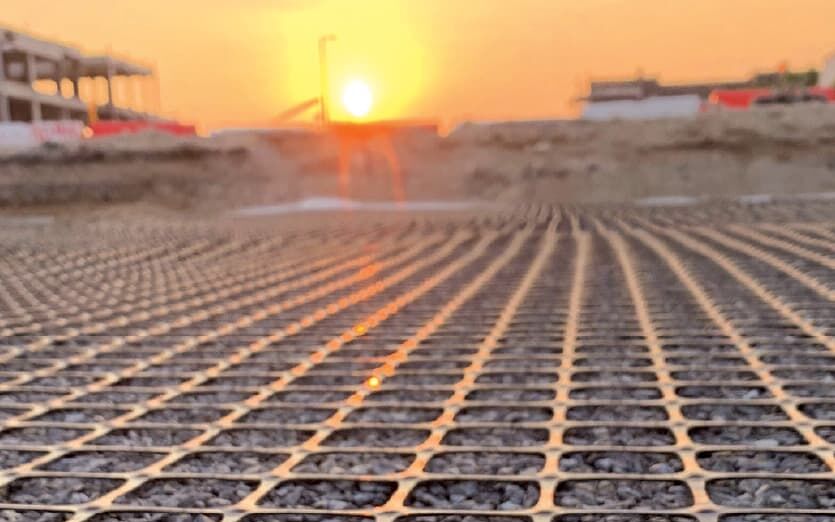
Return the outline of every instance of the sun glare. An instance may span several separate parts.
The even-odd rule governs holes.
[[[366,117],[369,113],[373,104],[373,95],[371,89],[365,82],[358,80],[353,80],[346,85],[342,94],[342,99],[343,105],[347,112],[353,116],[359,118]]]

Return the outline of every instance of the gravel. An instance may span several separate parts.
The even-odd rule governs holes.
[[[816,433],[825,440],[830,443],[835,443],[835,426],[822,426],[815,429]]]
[[[656,388],[638,387],[589,387],[585,388],[578,388],[572,389],[569,393],[569,398],[577,400],[607,400],[616,401],[649,400],[656,400],[662,397],[661,391]]]
[[[757,447],[787,446],[794,445],[803,445],[807,444],[801,435],[793,428],[783,427],[727,425],[729,426],[705,426],[692,428],[687,432],[695,442],[703,444],[726,445],[745,445]]]
[[[0,469],[10,469],[27,463],[46,454],[45,452],[26,451],[8,450],[0,449]]]
[[[199,508],[223,507],[235,504],[245,497],[255,489],[257,482],[203,478],[197,479],[186,478],[172,479],[153,479],[115,500],[115,504],[125,504],[141,506],[158,506],[188,508],[194,507]]]
[[[135,422],[171,423],[172,424],[205,424],[214,422],[227,415],[233,411],[226,409],[204,408],[164,408],[162,409],[152,410],[138,418]]]
[[[702,452],[697,455],[697,460],[700,466],[707,470],[721,472],[758,472],[781,473],[813,473],[831,471],[818,456],[808,453],[741,450],[743,451],[728,451]]]
[[[489,369],[526,370],[535,369],[539,370],[548,369],[555,369],[560,366],[560,361],[556,359],[527,358],[525,359],[492,359],[485,362],[484,368]]]
[[[400,373],[386,379],[385,383],[390,385],[411,386],[436,386],[453,385],[463,378],[463,374],[418,374]]]
[[[706,370],[689,370],[685,371],[675,371],[671,372],[671,377],[676,380],[687,381],[719,382],[738,381],[755,381],[759,379],[755,373],[748,371],[728,371]]]
[[[142,371],[142,375],[166,375],[179,374],[186,375],[206,370],[214,366],[214,362],[199,361],[191,362],[173,362],[169,360],[162,364],[155,364],[148,367]]]
[[[430,434],[429,430],[386,428],[351,428],[334,431],[322,442],[322,446],[345,447],[406,447],[418,445],[424,441]]]
[[[336,409],[296,408],[273,408],[262,408],[254,409],[235,422],[241,423],[262,423],[285,424],[312,424],[325,421],[336,413]]]
[[[161,394],[161,391],[152,392],[116,391],[109,390],[109,391],[96,392],[87,394],[77,398],[72,401],[74,403],[118,405],[131,405],[139,403],[143,403]]]
[[[745,420],[750,421],[788,420],[788,415],[778,405],[736,404],[706,403],[690,404],[682,406],[682,413],[687,419],[702,420],[731,421]]]
[[[217,390],[224,389],[237,389],[253,387],[267,386],[279,380],[279,377],[268,375],[250,375],[244,376],[222,375],[220,376],[208,379],[197,386],[200,388],[212,388]]]
[[[575,348],[575,352],[580,354],[612,356],[629,355],[627,356],[646,354],[649,350],[647,347],[634,345],[613,346],[599,345],[580,345]]]
[[[40,361],[16,359],[11,359],[3,362],[4,371],[26,372],[31,371],[38,371],[36,370],[52,367],[55,363],[52,361]]]
[[[562,346],[527,346],[521,345],[519,346],[513,346],[499,347],[492,350],[491,354],[502,355],[511,355],[515,354],[520,355],[538,355],[542,356],[553,355],[560,355],[562,352]]]
[[[150,447],[163,447],[180,445],[200,435],[203,431],[191,429],[149,428],[120,428],[111,431],[87,444],[92,445],[107,446]]]
[[[529,508],[536,504],[539,498],[539,485],[535,482],[519,482],[475,481],[471,480],[461,481],[441,480],[443,481],[427,481],[417,484],[409,494],[405,502],[407,506],[422,508],[472,510],[486,510],[509,511]]]
[[[336,386],[356,386],[362,384],[367,379],[366,375],[354,376],[356,375],[323,374],[313,375],[309,374],[300,376],[290,382],[289,386],[319,386],[323,387]]]
[[[505,422],[509,423],[542,422],[550,421],[553,417],[553,409],[544,407],[515,407],[517,408],[484,406],[482,407],[465,407],[458,412],[455,417],[455,421],[464,423],[469,422]]]
[[[790,395],[802,398],[810,397],[823,398],[835,398],[835,386],[827,386],[821,383],[816,385],[789,385],[783,386],[784,391]]]
[[[697,522],[696,518],[685,515],[664,515],[642,514],[618,515],[562,515],[554,518],[553,522]]]
[[[368,407],[355,410],[348,414],[345,421],[351,423],[428,423],[433,421],[439,417],[444,411],[439,408],[409,408],[379,407]]]
[[[409,515],[402,517],[397,517],[394,522],[530,522],[530,517],[511,517],[499,515],[443,515]]]
[[[126,472],[132,472],[142,469],[163,458],[166,454],[158,453],[134,452],[121,451],[117,452],[89,451],[80,451],[67,454],[57,459],[40,466],[38,469],[50,471],[75,472],[101,472],[105,473]]]
[[[276,429],[236,428],[222,431],[205,444],[209,446],[263,449],[267,448],[295,446],[301,444],[314,435],[315,431],[303,430]]]
[[[319,371],[345,372],[366,371],[372,370],[380,366],[380,363],[374,362],[344,361],[346,362],[325,362],[317,364],[315,368]],[[285,369],[289,369],[293,367],[291,366]]]
[[[69,519],[72,514],[60,512],[39,511],[27,510],[10,510],[0,509],[0,520],[10,522],[63,522]]]
[[[248,361],[232,365],[226,371],[239,372],[254,372],[263,373],[268,372],[276,375],[282,372],[288,371],[298,365],[294,362],[268,361],[258,361],[252,362]]]
[[[604,358],[598,357],[596,358],[579,358],[574,361],[574,367],[590,367],[613,368],[639,368],[652,366],[652,360],[645,358],[626,357],[610,358]]]
[[[151,513],[133,512],[104,512],[96,515],[89,519],[88,522],[217,522],[221,520],[221,515],[177,513],[161,513],[155,512]]]
[[[172,472],[210,474],[254,474],[267,473],[279,466],[288,459],[288,455],[281,453],[271,453],[244,451],[240,452],[206,451],[200,451],[189,454],[167,467],[165,471]]]
[[[549,438],[549,433],[547,429],[504,427],[475,427],[467,428],[452,429],[442,438],[442,444],[454,446],[478,446],[501,447],[520,447],[541,445],[547,442]]]
[[[557,373],[523,372],[525,373],[499,372],[487,372],[479,375],[475,381],[478,384],[495,384],[516,385],[549,384],[557,382],[559,377]]]
[[[83,387],[92,383],[100,379],[102,377],[88,376],[54,375],[51,376],[38,378],[26,382],[25,386],[44,387],[71,388],[74,387]]]
[[[4,486],[0,487],[0,502],[6,503],[55,505],[68,504],[84,504],[104,495],[120,486],[124,482],[120,480],[97,478],[83,478],[30,477],[32,478],[19,478]]]
[[[156,388],[175,387],[191,378],[191,376],[141,376],[136,376],[132,377],[126,377],[111,385],[118,387],[141,387]]]
[[[564,442],[568,444],[577,445],[649,446],[662,446],[675,444],[675,439],[672,433],[666,428],[617,426],[596,426],[592,427],[576,427],[567,429],[564,436]]]
[[[288,508],[303,507],[332,510],[363,509],[380,506],[386,503],[396,489],[396,483],[388,482],[355,481],[345,480],[291,480],[279,484],[265,495],[258,503],[263,506]]]
[[[466,368],[470,366],[470,362],[465,360],[432,360],[416,361],[405,361],[397,367],[397,371],[410,370],[458,370]]]
[[[835,370],[828,370],[809,368],[799,368],[795,369],[775,369],[770,372],[775,377],[786,380],[802,380],[809,381],[830,382],[835,381]]]
[[[806,355],[787,353],[779,353],[777,354],[770,354],[759,357],[765,364],[786,365],[797,365],[820,366],[835,366],[835,357],[818,355]]]
[[[27,446],[44,444],[44,445],[64,443],[78,438],[91,432],[90,431],[77,429],[54,427],[30,426],[32,427],[13,428],[7,429],[0,432],[0,444],[9,445],[23,445]]]
[[[659,474],[676,473],[683,470],[683,465],[677,454],[669,453],[637,452],[574,452],[564,454],[560,460],[560,471],[579,473],[618,473]]]
[[[581,421],[653,421],[666,420],[669,418],[664,407],[658,406],[603,405],[589,405],[585,406],[580,406],[570,407],[567,412],[567,419]]]
[[[738,350],[733,344],[699,344],[679,343],[677,344],[663,344],[662,349],[666,352],[672,353],[687,352],[692,352],[702,354],[719,354],[737,351]]]
[[[514,453],[498,452],[494,453],[482,452],[448,452],[434,455],[426,466],[425,471],[432,473],[459,474],[508,475],[535,474],[543,468],[546,459],[543,455],[534,453]]]
[[[4,421],[13,417],[23,415],[29,412],[30,410],[26,408],[13,408],[5,407],[0,409],[0,422]]]
[[[416,457],[411,454],[383,453],[353,453],[333,452],[331,453],[319,453],[308,455],[303,461],[293,468],[293,472],[300,473],[330,474],[341,475],[349,474],[358,475],[383,475],[400,472],[408,468]]]
[[[820,420],[835,420],[835,403],[828,402],[826,403],[807,403],[799,406],[799,410],[808,417]]]
[[[571,507],[618,509],[677,509],[693,505],[693,496],[686,484],[679,481],[612,479],[614,480],[585,480],[560,482],[555,493],[555,503],[560,506]]]
[[[654,373],[648,372],[591,371],[584,372],[575,372],[571,377],[572,382],[581,383],[602,383],[611,384],[622,383],[620,384],[653,382],[657,381],[657,377]]]
[[[23,390],[15,390],[13,391],[6,391],[0,392],[0,404],[10,404],[16,406],[23,404],[36,404],[43,403],[68,395],[71,391],[45,391]]]
[[[545,401],[553,400],[555,396],[554,390],[540,389],[478,389],[470,392],[466,395],[466,400],[471,401],[491,401],[514,402]]]
[[[371,402],[442,402],[451,397],[453,392],[450,390],[404,390],[398,389],[396,390],[384,390],[373,392],[366,397],[366,401]]]
[[[240,391],[220,390],[218,391],[198,391],[182,393],[174,397],[168,401],[169,403],[192,404],[207,405],[214,406],[226,404],[239,403],[244,401],[255,393],[251,391]]]
[[[739,366],[743,367],[747,366],[745,359],[738,357],[714,357],[692,356],[680,357],[667,357],[666,360],[669,365],[707,368],[716,367],[726,367]]]
[[[241,522],[374,522],[374,518],[368,517],[346,515],[328,514],[262,514],[260,515],[250,515],[243,518]]]
[[[772,397],[771,393],[764,387],[756,386],[683,386],[676,389],[677,396],[687,398],[735,399],[751,399],[768,398]]]
[[[707,492],[712,501],[719,505],[736,507],[755,508],[810,509],[835,509],[835,480],[768,479],[762,478],[713,479],[707,483]]]
[[[747,515],[726,515],[718,518],[720,522],[835,522],[835,515],[795,515],[787,513],[781,513],[778,515],[760,514]]]
[[[40,422],[73,423],[96,423],[105,422],[116,417],[123,415],[131,411],[128,409],[105,409],[99,408],[95,409],[69,408],[52,409],[32,420]]]
[[[320,404],[328,403],[341,402],[348,398],[352,393],[348,391],[294,391],[284,391],[278,392],[271,396],[265,401],[268,403],[303,403],[313,406]]]

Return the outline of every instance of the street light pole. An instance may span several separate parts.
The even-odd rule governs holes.
[[[328,97],[329,90],[327,54],[327,42],[336,40],[336,36],[331,34],[320,37],[319,42],[319,55],[320,77],[320,109],[322,126],[326,126],[329,122]]]

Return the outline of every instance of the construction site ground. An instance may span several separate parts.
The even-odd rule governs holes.
[[[670,208],[638,208],[625,205],[532,206],[428,212],[339,212],[213,220],[126,218],[87,220],[3,219],[0,248],[0,521],[140,522],[835,522],[835,201],[813,200],[756,204],[722,203]]]

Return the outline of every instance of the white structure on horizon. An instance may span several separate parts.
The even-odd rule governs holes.
[[[127,78],[129,95],[140,105],[143,91],[148,91],[146,79],[154,77],[153,69],[109,56],[85,56],[78,49],[0,27],[0,122],[36,122],[46,120],[87,120],[89,112],[88,103],[97,103],[96,99],[82,100],[79,81],[104,79],[106,84],[106,102],[96,106],[97,116],[103,119],[129,119],[148,118],[147,114],[116,105],[114,98],[114,78]],[[36,88],[36,84],[52,81],[56,85],[52,94]]]
[[[828,88],[835,87],[835,54],[832,54],[827,58],[819,75],[819,86]]]
[[[703,102],[700,96],[693,94],[689,95],[667,96],[657,96],[640,99],[630,100],[590,101],[584,104],[581,120],[601,121],[621,119],[626,120],[642,120],[668,118],[679,118],[696,116],[701,110]]]

